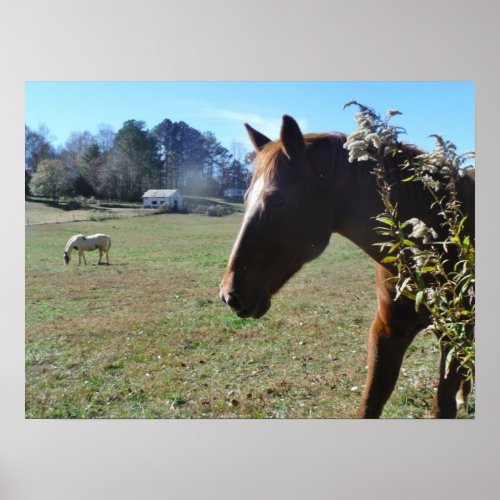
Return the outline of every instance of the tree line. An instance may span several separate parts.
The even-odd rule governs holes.
[[[241,144],[233,143],[230,151],[220,143],[212,132],[200,132],[183,121],[177,122],[166,119],[148,131],[144,121],[127,120],[116,134],[111,128],[104,126],[94,135],[87,131],[71,133],[64,146],[57,148],[53,147],[50,132],[46,126],[41,126],[37,131],[25,126],[25,190],[27,195],[33,194],[52,198],[56,203],[60,196],[69,195],[126,201],[140,201],[143,193],[149,189],[178,189],[185,195],[221,195],[226,188],[234,187],[245,189],[248,184],[253,153],[246,154]]]

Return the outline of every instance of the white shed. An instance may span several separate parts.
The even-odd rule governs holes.
[[[142,197],[143,201],[143,208],[158,208],[162,205],[166,203],[171,210],[175,211],[182,210],[183,206],[183,202],[182,197],[180,193],[177,189],[163,190],[158,190],[152,189],[145,192]]]

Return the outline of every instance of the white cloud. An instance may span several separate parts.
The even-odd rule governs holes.
[[[234,111],[229,109],[212,107],[208,107],[203,110],[203,113],[208,117],[216,118],[234,122],[240,125],[247,123],[272,139],[277,138],[281,127],[281,122],[282,116],[280,115],[272,118],[268,118],[258,114],[250,112],[238,111]],[[296,118],[302,130],[306,128],[308,122],[304,119],[300,119]]]

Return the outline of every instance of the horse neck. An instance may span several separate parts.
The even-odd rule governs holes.
[[[333,209],[334,231],[349,239],[378,262],[383,257],[377,244],[382,242],[382,237],[374,230],[381,225],[375,218],[384,212],[384,208],[378,184],[373,172],[374,163],[368,162],[362,162],[350,164],[346,160],[333,177]],[[414,217],[422,220],[433,227],[435,220],[430,220],[429,201],[425,199],[422,192],[412,183],[403,183],[399,180],[391,179],[391,195],[392,201],[397,203],[398,216],[401,221]],[[394,175],[394,170],[390,176]]]
[[[376,179],[364,165],[354,165],[346,164],[338,174],[334,176],[334,183],[332,196],[333,204],[333,217],[334,223],[333,232],[336,232],[350,240],[375,260],[380,260],[380,254],[378,249],[375,245],[380,239],[375,230],[377,224],[374,218],[383,211],[383,205],[377,187]]]
[[[72,254],[70,253],[75,249],[75,245],[80,238],[78,237],[80,236],[75,236],[70,239],[67,244],[65,250],[68,254]]]

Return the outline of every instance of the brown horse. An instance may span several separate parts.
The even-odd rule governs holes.
[[[256,152],[255,165],[252,182],[247,194],[245,215],[220,286],[220,297],[241,317],[261,318],[270,308],[272,296],[307,262],[319,256],[327,246],[332,233],[337,232],[352,241],[376,261],[376,289],[378,308],[369,334],[368,373],[357,416],[367,418],[378,418],[396,383],[404,354],[418,332],[429,325],[429,318],[423,312],[417,313],[414,304],[404,298],[395,299],[395,286],[385,280],[394,274],[389,264],[381,264],[384,255],[375,244],[381,241],[375,230],[377,223],[374,218],[384,210],[375,178],[371,173],[373,165],[369,160],[349,165],[347,152],[343,147],[347,137],[342,134],[303,134],[293,118],[284,115],[279,141],[272,141],[245,123]],[[399,214],[403,221],[414,217],[437,229],[439,222],[429,208],[431,203],[418,183],[404,183],[400,180],[408,175],[400,172],[403,160],[421,153],[416,147],[404,146],[401,154],[387,160],[386,171],[392,185],[391,193],[398,205]],[[445,371],[447,352],[442,352],[439,386],[434,401],[433,413],[435,417],[452,418],[456,416],[457,401],[462,403],[470,390],[470,384],[464,381],[464,375],[456,365]],[[468,213],[467,232],[474,237],[474,176],[467,175],[460,180],[458,191],[464,212]]]

